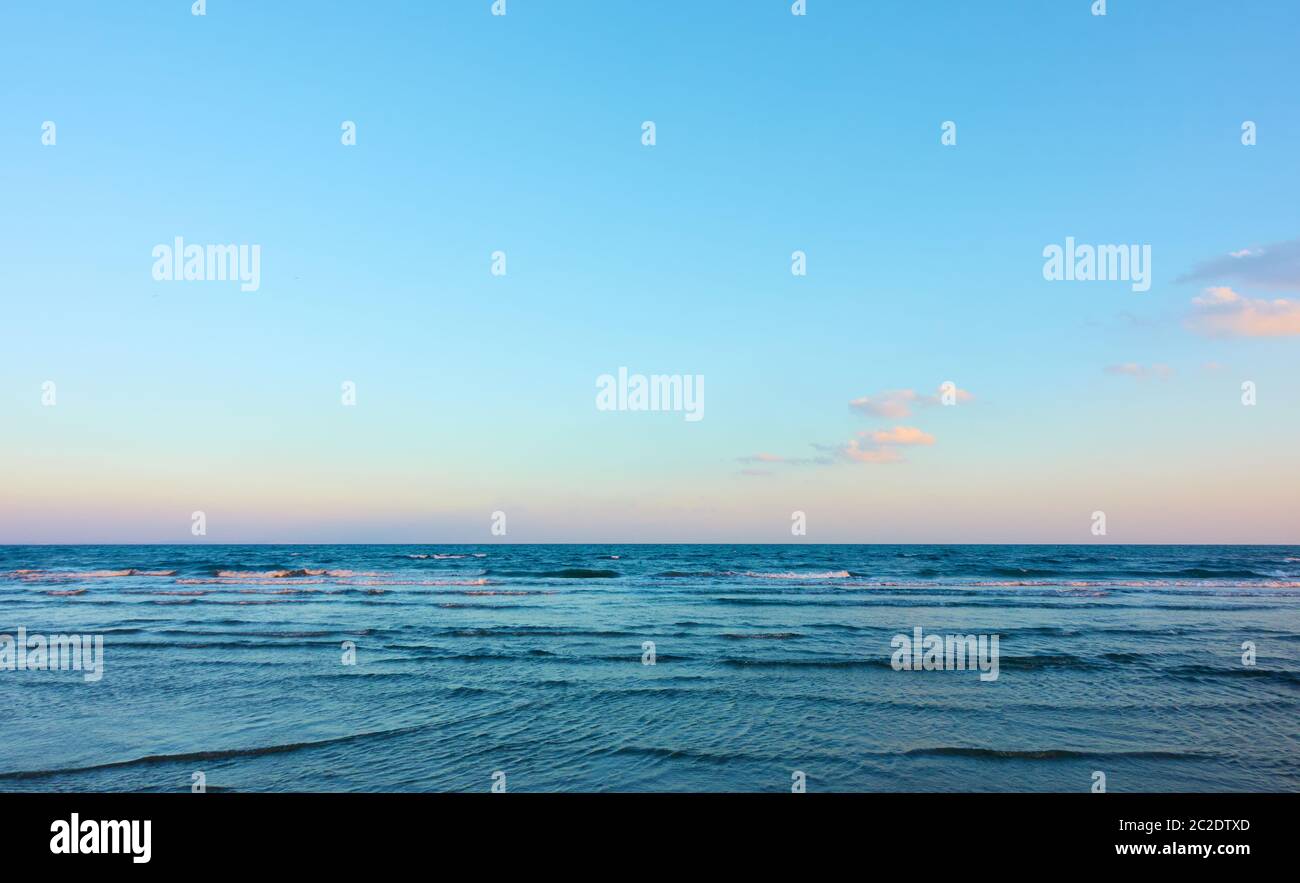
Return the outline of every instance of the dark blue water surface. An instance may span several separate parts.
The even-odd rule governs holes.
[[[187,790],[199,770],[211,791],[488,790],[500,770],[510,790],[789,790],[795,769],[806,773],[808,790],[1088,790],[1100,770],[1110,790],[1300,790],[1300,547],[1124,546],[771,546],[767,545],[189,546],[0,547],[0,634],[103,634],[104,676],[92,684],[74,671],[0,670],[0,700],[7,722],[0,748],[0,790]],[[984,683],[975,671],[894,671],[890,639],[918,627],[927,632],[1000,635],[1000,677]],[[345,641],[356,642],[356,665],[343,665]],[[643,642],[655,643],[655,665],[643,664]],[[1255,645],[1255,665],[1242,663],[1244,642]]]

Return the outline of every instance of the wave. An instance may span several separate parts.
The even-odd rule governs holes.
[[[768,607],[792,606],[837,608],[844,607],[899,608],[918,608],[941,607],[945,609],[1021,609],[1076,610],[1105,609],[1213,612],[1224,611],[1271,611],[1279,609],[1276,605],[1230,604],[1162,604],[1150,606],[1139,603],[1118,603],[1095,600],[1090,596],[1082,596],[1083,600],[1074,600],[1074,596],[1059,596],[1061,600],[1054,602],[1047,600],[1025,601],[1003,597],[987,599],[964,598],[960,600],[930,600],[924,597],[906,600],[888,598],[879,600],[856,597],[812,598],[793,596],[766,597],[762,596],[720,596],[710,599],[712,603],[743,606]]]
[[[1023,670],[1030,670],[1059,667],[1084,669],[1097,667],[1098,663],[1070,654],[1044,654],[1028,656],[1000,656],[999,667],[1004,669]]]
[[[39,770],[6,771],[0,772],[0,779],[32,779],[137,766],[146,766],[170,763],[219,760],[241,757],[255,757],[347,743],[372,738],[380,738],[400,735],[428,728],[431,724],[420,724],[412,726],[373,731],[311,741],[292,742],[266,746],[143,756],[131,759],[79,766]]]
[[[1252,666],[1228,667],[1218,667],[1199,664],[1190,664],[1167,669],[1165,673],[1194,678],[1202,677],[1255,678],[1273,680],[1292,685],[1300,684],[1300,672],[1289,670],[1269,669]]]
[[[30,569],[22,569],[9,572],[8,576],[27,581],[60,580],[79,580],[102,579],[137,576],[154,577],[175,576],[176,570],[142,570],[130,568],[119,570],[69,571],[53,571]]]
[[[296,648],[301,646],[320,645],[332,646],[333,641],[312,641],[304,642],[300,639],[291,639],[296,642],[292,644],[281,643],[274,640],[253,640],[257,638],[271,638],[276,636],[268,635],[250,635],[243,640],[183,641],[164,640],[160,641],[113,641],[110,646],[115,650],[128,649],[168,649],[172,648],[190,650],[261,650],[290,647]]]
[[[721,638],[736,640],[755,639],[788,639],[805,637],[800,633],[795,632],[771,632],[767,633],[722,633]]]
[[[776,668],[797,667],[844,669],[859,668],[891,668],[890,663],[883,659],[767,659],[723,657],[718,661],[724,665],[735,667]]]
[[[447,630],[444,634],[457,637],[521,637],[544,636],[567,637],[614,637],[636,635],[641,633],[622,630],[605,630],[573,629],[538,626],[505,626],[500,627],[462,628]]]
[[[1197,752],[1148,750],[1122,751],[1086,751],[1066,749],[1024,750],[1009,750],[956,746],[940,746],[928,748],[914,748],[902,753],[909,756],[964,757],[1003,760],[1026,759],[1035,760],[1084,759],[1137,759],[1192,760],[1217,759],[1218,755]]]
[[[758,579],[785,581],[808,581],[838,579],[845,579],[855,576],[864,576],[845,570],[800,572],[800,571],[767,572],[761,571],[750,571],[740,572],[729,570],[720,571],[710,570],[692,571],[668,570],[652,574],[656,578],[721,578],[741,576]]]
[[[200,638],[217,637],[256,638],[266,637],[277,638],[303,638],[340,636],[344,637],[363,636],[372,630],[357,630],[351,631],[337,630],[271,630],[267,631],[255,630],[173,629],[160,629],[153,632],[165,641],[171,640],[171,636],[180,636]],[[109,634],[141,634],[144,630],[136,629],[116,629]],[[251,625],[261,627],[263,623],[247,623]]]
[[[429,587],[452,586],[485,586],[490,584],[486,578],[451,579],[407,580],[364,580],[354,584],[362,586],[414,586]]]
[[[369,576],[376,577],[382,575],[376,572],[357,572],[350,570],[343,570],[313,569],[303,568],[301,569],[282,569],[262,571],[227,570],[218,570],[215,575],[219,578],[226,579],[288,579],[325,576],[336,578],[345,578],[357,576]]]
[[[472,603],[459,603],[450,602],[446,603],[441,603],[437,606],[444,609],[490,609],[494,610],[517,609],[536,609],[534,605],[516,604]]]
[[[615,570],[578,568],[564,568],[559,570],[537,571],[501,571],[487,570],[488,575],[519,578],[549,578],[572,579],[603,579],[620,577],[621,573]]]
[[[252,591],[247,586],[278,586],[282,587],[288,585],[296,587],[315,586],[326,586],[326,582],[322,580],[312,580],[300,578],[284,579],[270,577],[263,579],[204,579],[184,578],[175,580],[175,585],[196,585],[227,586],[229,591]],[[283,589],[287,592],[295,589]]]
[[[738,760],[756,760],[771,761],[769,756],[745,752],[731,751],[724,753],[688,748],[672,748],[656,746],[620,745],[616,746],[592,748],[587,751],[588,755],[601,755],[620,756],[625,755],[642,756],[663,759],[683,758],[721,765]]]
[[[1219,567],[1199,565],[1173,569],[1147,568],[1117,568],[1107,571],[1107,577],[1121,577],[1163,579],[1180,578],[1213,579],[1265,579],[1275,575],[1260,572],[1247,568]],[[1044,568],[1008,566],[981,567],[977,565],[970,567],[955,566],[950,568],[924,568],[921,573],[931,576],[959,577],[966,575],[971,577],[986,576],[1010,578],[1088,577],[1080,568],[1072,566]]]
[[[745,575],[754,578],[777,580],[811,580],[846,579],[851,576],[848,570],[837,570],[836,571],[814,572],[758,572],[748,571]]]
[[[336,594],[350,586],[367,587],[420,586],[424,587],[447,586],[483,586],[491,584],[484,578],[440,579],[428,579],[410,580],[370,578],[370,573],[357,573],[352,576],[364,578],[337,577],[332,581],[299,577],[240,578],[182,578],[175,581],[175,585],[196,586],[225,586],[224,591],[245,591],[247,586],[329,586],[339,591],[325,591],[326,594]]]
[[[652,574],[657,578],[712,578],[733,576],[738,575],[733,571],[684,571],[670,570]]]

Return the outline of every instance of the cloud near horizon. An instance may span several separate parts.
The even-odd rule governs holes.
[[[1211,336],[1248,337],[1270,337],[1300,335],[1300,301],[1281,298],[1271,300],[1245,297],[1228,286],[1206,288],[1202,294],[1192,299],[1193,311],[1186,322],[1192,329]]]
[[[736,458],[742,464],[784,465],[791,466],[816,465],[832,465],[838,462],[873,463],[893,463],[906,461],[899,448],[911,446],[930,446],[936,443],[935,437],[919,428],[899,425],[883,431],[861,431],[846,443],[838,445],[812,445],[825,453],[821,456],[809,458],[790,458],[768,453],[762,453]],[[766,477],[774,474],[770,469],[751,468],[740,469],[738,474],[749,477]]]
[[[843,444],[812,444],[822,455],[814,457],[796,458],[763,452],[736,458],[737,462],[749,467],[738,471],[740,475],[757,477],[775,474],[769,469],[752,468],[756,466],[784,465],[788,466],[829,465],[846,462],[869,463],[896,463],[905,460],[898,447],[935,445],[935,436],[915,427],[898,425],[889,429],[857,432],[856,437]],[[913,389],[890,390],[853,399],[849,403],[850,408],[868,416],[894,418],[909,416],[914,405],[927,407],[943,404],[945,395],[957,403],[968,402],[975,397],[949,380],[939,385],[935,394],[922,394]]]

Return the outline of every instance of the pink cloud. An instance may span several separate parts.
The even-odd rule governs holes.
[[[914,390],[907,389],[887,391],[874,396],[864,396],[851,400],[849,404],[851,408],[870,415],[894,418],[909,416],[911,412],[911,405],[918,397]]]
[[[902,462],[904,458],[897,448],[904,446],[929,446],[935,443],[935,437],[915,427],[897,426],[885,431],[863,431],[858,433],[856,438],[834,450],[840,458],[862,463],[889,463]]]
[[[887,463],[900,462],[904,459],[896,449],[888,447],[870,448],[863,448],[857,439],[853,439],[840,449],[840,454],[853,461],[865,463]]]
[[[1193,312],[1187,323],[1201,333],[1218,336],[1253,337],[1268,337],[1300,335],[1300,301],[1281,298],[1270,300],[1244,297],[1228,286],[1208,288],[1200,295],[1192,299]]]
[[[940,385],[935,394],[923,395],[912,389],[891,390],[874,395],[868,395],[853,399],[849,404],[851,408],[869,416],[892,418],[899,418],[911,416],[913,404],[926,406],[943,404],[945,394],[950,395],[956,403],[970,402],[975,397],[967,390],[963,390],[950,382]]]
[[[742,462],[777,463],[786,461],[786,458],[778,455],[767,453],[758,453],[744,458],[740,458]]]
[[[934,436],[914,427],[897,426],[889,430],[866,433],[861,433],[860,437],[868,437],[878,445],[933,445],[935,441]]]
[[[962,403],[971,401],[975,397],[969,391],[959,388],[953,383],[949,382],[940,385],[936,394],[923,397],[922,404],[935,405],[943,404],[945,394],[951,395],[955,403]]]
[[[905,460],[898,448],[913,446],[929,446],[935,444],[935,436],[915,427],[896,425],[889,429],[858,432],[855,438],[843,444],[812,444],[821,454],[815,457],[795,458],[763,452],[737,458],[738,462],[750,467],[777,464],[788,466],[819,466],[848,461],[863,463],[893,463]],[[894,418],[909,416],[914,406],[928,407],[971,401],[974,396],[951,381],[946,381],[937,387],[936,393],[923,395],[912,389],[899,389],[858,397],[849,402],[850,408],[866,415],[877,417]],[[770,474],[764,469],[751,468],[741,471],[743,475]]]

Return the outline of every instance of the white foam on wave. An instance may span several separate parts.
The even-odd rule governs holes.
[[[777,580],[810,580],[843,579],[849,578],[850,574],[846,569],[837,571],[815,572],[776,572],[772,573],[760,572],[745,572],[747,577]]]
[[[79,571],[50,571],[26,569],[12,571],[9,575],[26,581],[73,580],[101,579],[134,576],[141,577],[164,577],[176,575],[176,570],[157,570],[151,571],[131,569],[113,570]]]
[[[308,569],[308,568],[293,570],[246,571],[224,570],[218,571],[216,576],[223,579],[234,580],[293,579],[327,576],[334,578],[346,578],[356,576],[379,576],[380,574],[372,572],[358,572],[347,570]]]

